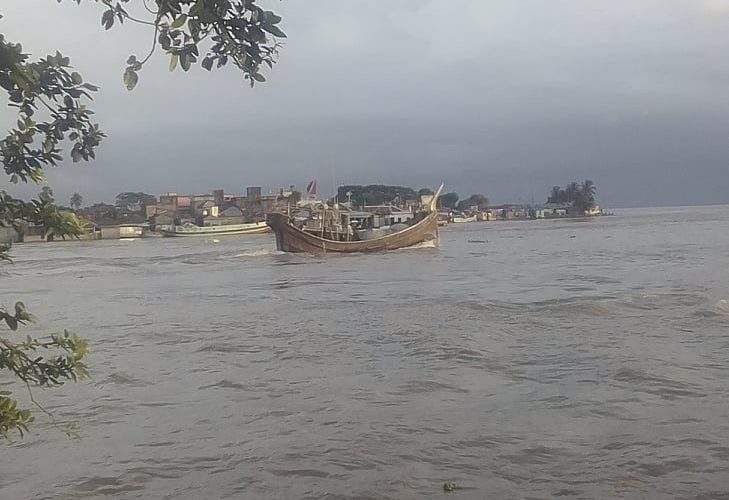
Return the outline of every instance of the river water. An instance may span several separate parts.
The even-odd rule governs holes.
[[[42,415],[27,439],[4,446],[0,458],[0,499],[163,499],[440,498],[726,498],[729,493],[729,206],[633,210],[594,220],[474,223],[442,230],[440,247],[403,250],[377,255],[315,257],[274,253],[272,235],[202,239],[175,239],[26,245],[14,247],[15,265],[1,268],[2,301],[24,300],[39,321],[24,333],[38,334],[70,327],[92,343],[91,380],[35,394],[58,418],[79,423],[81,440],[69,440]],[[442,491],[446,480],[460,487],[453,494]]]

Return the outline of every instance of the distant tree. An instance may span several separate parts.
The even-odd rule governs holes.
[[[115,206],[121,210],[132,212],[144,212],[146,207],[147,206],[155,204],[157,200],[155,196],[140,192],[124,192],[118,194],[115,199]]]
[[[417,193],[411,187],[388,185],[344,185],[337,188],[337,196],[338,200],[343,201],[348,200],[350,197],[347,193],[351,193],[351,201],[355,205],[378,205],[386,203],[392,203],[397,200],[404,201],[407,199],[418,199]]]
[[[450,192],[440,196],[439,200],[442,207],[446,208],[455,209],[457,205],[459,198],[458,194],[454,192]]]
[[[581,192],[592,198],[596,195],[596,186],[595,186],[593,181],[588,179],[586,179],[583,183],[581,187]]]
[[[74,192],[70,199],[70,205],[73,209],[77,211],[80,209],[83,202],[83,198],[82,197],[78,192]]]
[[[481,208],[487,206],[489,202],[488,198],[480,194],[473,194],[467,199],[460,201],[457,205],[458,210],[464,210],[473,207]]]
[[[559,186],[553,186],[552,191],[547,201],[549,203],[559,204],[564,202],[565,194],[563,189]]]
[[[566,203],[574,203],[580,191],[580,185],[576,182],[570,182],[565,189],[566,197]]]
[[[567,185],[565,190],[558,186],[553,187],[547,201],[550,203],[569,204],[579,212],[583,212],[591,209],[596,206],[596,187],[593,181],[588,179],[582,183],[572,182]]]
[[[433,195],[435,194],[433,190],[429,188],[421,188],[417,193],[419,197],[425,195]]]
[[[590,210],[596,206],[596,187],[593,181],[587,179],[579,187],[573,206],[578,210],[583,212]]]
[[[116,206],[105,203],[97,203],[81,210],[81,215],[87,219],[95,222],[96,221],[104,219],[111,220],[117,220],[119,217],[119,211]]]

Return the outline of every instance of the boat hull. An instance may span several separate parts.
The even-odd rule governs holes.
[[[275,234],[277,249],[286,252],[319,254],[332,253],[363,253],[378,252],[409,247],[429,241],[437,242],[438,236],[437,212],[430,212],[424,216],[422,220],[404,230],[373,239],[361,241],[335,241],[322,238],[300,229],[293,225],[287,215],[282,213],[270,213],[267,218],[267,222]]]
[[[162,234],[167,237],[193,237],[239,235],[248,234],[259,234],[269,232],[271,228],[264,222],[245,224],[199,227],[199,229],[190,229],[180,226],[170,230],[163,230]]]

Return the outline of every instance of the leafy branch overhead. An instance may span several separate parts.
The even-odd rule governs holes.
[[[260,69],[264,64],[271,68],[276,61],[280,44],[279,40],[287,37],[279,25],[282,18],[273,12],[265,10],[256,5],[255,0],[143,0],[144,9],[139,17],[128,11],[130,0],[94,0],[106,7],[101,17],[101,24],[106,30],[128,21],[150,26],[153,30],[152,48],[141,61],[136,55],[129,56],[124,74],[124,83],[130,91],[138,84],[140,71],[158,47],[170,56],[169,68],[172,72],[178,65],[186,72],[198,61],[208,71],[231,63],[244,73],[244,77],[252,85],[266,80]]]
[[[33,62],[20,44],[8,41],[0,33],[0,87],[7,93],[9,106],[16,109],[15,125],[0,142],[0,162],[11,183],[39,183],[45,180],[45,169],[56,166],[63,161],[63,151],[68,149],[70,158],[75,162],[92,160],[105,134],[92,120],[93,112],[86,106],[98,88],[71,69],[70,59],[58,52]],[[123,82],[130,91],[138,84],[140,71],[158,48],[170,56],[169,69],[174,70],[178,65],[186,72],[198,61],[208,71],[231,63],[243,72],[250,85],[265,81],[260,66],[267,65],[270,69],[276,61],[281,39],[287,37],[279,26],[281,17],[256,5],[255,0],[139,0],[132,5],[141,10],[140,16],[126,10],[132,7],[130,0],[93,0],[104,7],[100,20],[106,30],[128,21],[150,26],[152,47],[144,58],[128,56]],[[0,372],[7,371],[28,388],[30,400],[42,411],[46,412],[33,398],[31,387],[49,387],[85,377],[88,373],[84,361],[87,351],[86,342],[67,332],[43,341],[28,337],[24,340],[14,338],[18,328],[33,320],[22,302],[17,302],[11,311],[0,305],[0,327],[6,327],[10,334],[0,334]],[[52,192],[47,185],[36,199],[22,200],[0,190],[0,227],[12,227],[21,234],[28,225],[40,226],[47,237],[81,236],[87,229],[75,214],[57,209]],[[0,390],[0,436],[8,437],[11,430],[23,434],[33,420],[32,411],[20,408],[10,391]],[[0,244],[0,261],[10,261],[9,244]],[[81,206],[82,198],[76,192],[71,201],[72,206]],[[46,356],[40,355],[44,351],[56,353]]]
[[[87,108],[85,102],[91,100],[91,93],[99,89],[95,86],[84,82],[80,74],[71,70],[69,58],[57,52],[35,62],[28,62],[29,56],[23,52],[20,44],[5,41],[0,33],[0,85],[8,94],[9,106],[18,109],[17,127],[0,142],[0,158],[12,183],[32,181],[39,182],[43,180],[43,167],[56,166],[62,159],[60,145],[65,139],[72,144],[70,155],[74,161],[94,159],[94,150],[104,136],[97,124],[91,122],[93,111]],[[35,116],[39,108],[48,116],[47,120],[36,121]]]
[[[70,145],[70,155],[74,162],[93,159],[104,134],[91,119],[93,112],[85,106],[98,87],[83,81],[81,75],[71,70],[70,59],[57,52],[37,61],[30,61],[30,56],[24,53],[20,44],[9,42],[0,33],[0,87],[7,92],[9,107],[17,109],[17,124],[0,142],[0,161],[11,183],[38,183],[44,180],[44,169],[56,166],[63,160],[62,147]],[[47,411],[34,400],[30,387],[50,387],[62,384],[66,380],[76,380],[88,375],[84,360],[87,353],[86,342],[67,332],[43,340],[15,335],[19,327],[31,322],[32,318],[22,302],[17,302],[11,311],[0,305],[0,326],[9,329],[10,335],[0,334],[0,372],[8,372],[28,389],[29,398],[43,413]],[[0,189],[0,227],[11,227],[21,233],[29,223],[41,227],[46,237],[78,236],[85,232],[84,224],[72,213],[62,211],[55,205],[51,189],[45,186],[37,198],[28,201],[16,198]],[[9,438],[11,430],[22,435],[34,419],[31,410],[20,407],[10,390],[0,390],[0,437]],[[0,261],[9,261],[9,245],[0,246]]]
[[[0,370],[8,370],[30,389],[31,385],[38,387],[51,387],[63,384],[65,380],[76,380],[89,377],[84,359],[88,353],[87,342],[64,330],[63,334],[53,335],[48,340],[42,341],[29,336],[22,342],[14,342],[0,337]],[[9,431],[16,430],[22,436],[28,429],[28,425],[35,420],[30,410],[19,408],[10,391],[2,390],[0,394],[0,437],[9,438]],[[13,312],[0,307],[0,323],[4,322],[13,332],[17,330],[19,325],[25,324],[33,320],[22,302],[16,302]],[[48,350],[54,350],[60,354],[49,357],[40,356],[39,352]],[[30,398],[42,411],[46,411],[37,404],[30,393]]]

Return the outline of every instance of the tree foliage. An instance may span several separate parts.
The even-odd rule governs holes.
[[[547,200],[547,203],[560,204],[568,205],[580,212],[588,211],[596,206],[596,187],[593,181],[587,179],[581,184],[574,182],[569,183],[565,188],[558,186],[554,186]]]
[[[458,203],[459,198],[458,194],[454,192],[450,192],[440,196],[439,201],[440,205],[444,208],[455,209]]]
[[[157,202],[157,198],[153,195],[140,192],[124,192],[118,194],[115,199],[115,206],[119,209],[131,212],[144,212],[146,206],[153,205]]]
[[[92,122],[92,111],[86,107],[97,87],[83,81],[82,77],[71,69],[70,60],[58,52],[35,61],[24,53],[20,44],[7,41],[0,33],[0,86],[7,92],[8,105],[17,111],[16,124],[0,142],[0,160],[11,184],[44,181],[44,169],[57,166],[63,159],[62,148],[69,147],[73,162],[94,159],[96,148],[104,136],[98,125]],[[65,380],[74,380],[86,376],[86,368],[83,362],[87,352],[85,342],[68,332],[42,340],[27,337],[24,341],[15,337],[18,328],[32,320],[23,303],[17,301],[11,310],[0,306],[0,321],[10,330],[11,336],[0,335],[0,370],[9,372],[28,387],[48,387],[60,384]],[[29,224],[41,226],[46,238],[77,236],[84,232],[84,226],[74,214],[60,210],[54,203],[52,190],[46,185],[36,199],[22,200],[0,190],[0,226],[12,227],[21,232]],[[23,435],[33,420],[33,413],[27,408],[20,408],[11,391],[3,390],[0,394],[0,436],[9,437],[14,430]],[[0,247],[0,260],[10,261],[9,246]],[[42,356],[42,352],[51,352],[49,357]]]
[[[36,61],[30,61],[30,55],[23,53],[21,44],[9,42],[0,33],[0,85],[7,93],[9,106],[17,111],[16,124],[0,142],[0,160],[11,183],[43,182],[44,169],[57,166],[63,159],[61,148],[69,145],[71,159],[75,162],[94,158],[96,148],[105,135],[91,119],[93,112],[86,107],[97,87],[84,82],[79,74],[71,70],[69,59],[58,52]],[[26,201],[13,197],[4,191],[0,191],[0,226],[21,229],[24,224],[41,225],[48,234],[63,236],[82,234],[84,227],[73,214],[58,210],[53,203],[52,193],[46,189],[37,199]],[[7,247],[0,251],[0,259],[8,259]]]
[[[28,337],[23,341],[13,341],[0,337],[0,370],[7,370],[19,380],[25,384],[29,391],[31,386],[40,387],[51,387],[63,384],[65,380],[77,380],[89,376],[84,360],[88,352],[86,342],[65,329],[62,334],[54,334],[44,341]],[[28,429],[28,425],[35,420],[30,410],[19,408],[17,402],[12,396],[12,391],[0,391],[0,436],[9,439],[11,431],[16,431],[22,436]],[[4,321],[7,327],[13,332],[18,330],[19,325],[24,325],[33,320],[22,302],[17,302],[11,312],[0,306],[0,322]],[[40,354],[46,351],[51,351],[57,354],[45,357]],[[30,392],[31,400],[37,405]]]
[[[105,134],[92,119],[94,113],[87,107],[98,87],[85,81],[71,66],[70,59],[59,52],[36,60],[24,52],[20,43],[9,41],[0,32],[0,86],[7,94],[9,107],[16,109],[15,124],[0,142],[0,160],[10,183],[44,182],[44,170],[64,162],[64,149],[73,162],[92,160]],[[140,17],[128,11],[130,0],[92,0],[102,7],[101,22],[105,30],[128,21],[149,26],[151,47],[143,59],[131,54],[127,59],[122,81],[130,91],[138,84],[140,71],[158,48],[170,56],[169,69],[174,70],[178,65],[186,72],[199,61],[206,70],[223,67],[230,63],[239,69],[251,85],[266,80],[261,71],[263,64],[271,68],[276,61],[280,44],[278,40],[286,36],[279,26],[282,17],[257,6],[255,0],[141,0],[144,11]],[[32,320],[23,303],[17,301],[11,311],[0,306],[0,320],[11,332],[0,336],[0,371],[8,371],[30,391],[31,387],[49,387],[85,377],[88,373],[84,362],[87,352],[86,342],[66,331],[44,340],[15,338],[16,330]],[[52,192],[48,189],[40,193],[37,199],[22,200],[0,190],[0,226],[20,230],[27,224],[41,225],[46,236],[72,237],[80,235],[87,229],[75,214],[59,209],[54,203]],[[24,433],[33,419],[31,411],[20,407],[10,391],[0,391],[0,435],[8,437],[14,432]],[[0,260],[9,261],[9,245],[1,245]],[[78,209],[81,203],[80,195],[70,203]]]
[[[138,84],[140,71],[158,47],[169,56],[169,70],[174,71],[178,66],[187,71],[198,62],[208,71],[226,66],[229,62],[242,71],[251,86],[266,80],[261,71],[264,64],[271,68],[277,59],[280,46],[278,40],[287,37],[279,25],[282,18],[273,12],[262,9],[252,0],[144,0],[144,11],[137,15],[128,11],[130,0],[93,0],[103,6],[104,10],[101,16],[101,24],[107,30],[125,22],[134,22],[150,26],[153,32],[151,38],[151,50],[140,60],[134,53],[128,57],[123,77],[124,84],[130,91]],[[72,0],[80,4],[82,0]]]
[[[489,199],[481,194],[473,194],[468,198],[457,203],[457,208],[460,210],[466,210],[475,207],[478,209],[485,207],[489,204]]]
[[[81,207],[83,202],[83,198],[78,192],[74,192],[70,199],[70,205],[74,210],[78,211]]]
[[[345,201],[349,199],[348,193],[351,193],[351,200],[353,204],[357,206],[372,205],[378,205],[388,203],[403,203],[407,200],[418,200],[420,191],[416,192],[413,188],[403,186],[385,185],[343,185],[338,188],[337,192],[337,196],[340,201]]]

